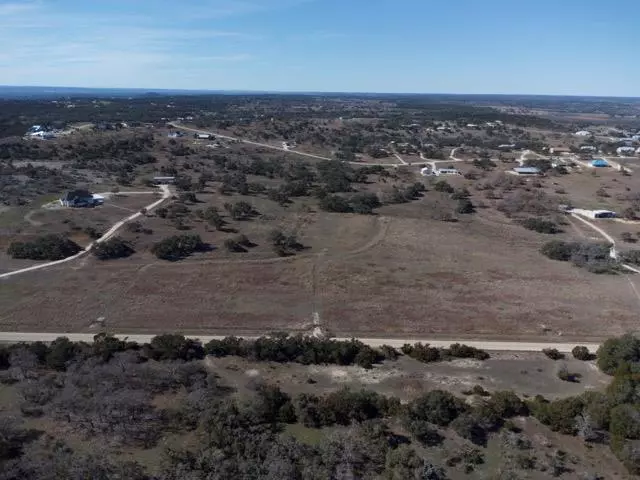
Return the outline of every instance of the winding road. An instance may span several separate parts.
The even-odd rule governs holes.
[[[71,262],[83,256],[89,252],[94,244],[100,243],[105,241],[112,237],[119,229],[127,223],[134,220],[143,214],[139,211],[114,224],[111,228],[98,239],[88,245],[78,253],[70,257],[59,260],[36,265],[18,270],[0,274],[0,279],[9,278],[24,273],[35,271],[66,263]],[[162,203],[171,196],[171,191],[167,185],[161,185],[162,197],[158,200],[145,207],[146,211],[151,211]]]

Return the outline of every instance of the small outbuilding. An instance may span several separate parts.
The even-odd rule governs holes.
[[[206,140],[210,140],[213,138],[213,134],[197,133],[194,135],[196,139]]]
[[[520,175],[540,175],[541,173],[540,169],[535,167],[517,167],[512,170],[517,174]]]
[[[596,160],[592,160],[591,165],[593,167],[599,168],[608,167],[610,166],[608,162],[606,160],[602,159],[594,159]]]
[[[157,176],[153,178],[153,183],[157,185],[170,184],[174,184],[175,182],[175,176]]]

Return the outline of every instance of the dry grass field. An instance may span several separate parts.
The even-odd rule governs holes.
[[[431,219],[431,212],[440,202],[437,192],[430,192],[414,203],[382,207],[376,216],[341,215],[318,212],[300,203],[278,218],[274,202],[252,200],[265,217],[230,225],[259,245],[244,254],[232,254],[219,247],[230,233],[208,231],[196,223],[193,227],[215,249],[175,263],[158,260],[149,253],[150,240],[139,239],[133,258],[102,263],[89,256],[73,264],[18,276],[0,283],[0,329],[7,330],[56,331],[88,331],[101,325],[121,332],[263,333],[275,330],[308,331],[312,326],[312,312],[319,312],[323,327],[338,335],[418,337],[435,336],[467,338],[494,337],[528,340],[533,337],[599,339],[634,329],[639,302],[626,276],[594,275],[567,264],[546,259],[537,250],[549,237],[524,230],[491,209],[481,210],[474,216],[452,224]],[[293,257],[276,258],[265,243],[269,230],[277,226],[296,233],[307,249]],[[144,223],[156,234],[168,226],[158,217]],[[564,238],[578,235],[569,227]]]

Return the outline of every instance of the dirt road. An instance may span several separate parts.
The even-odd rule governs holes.
[[[253,141],[221,134],[215,132],[191,128],[175,122],[168,123],[175,128],[196,133],[210,134],[223,139],[241,142],[247,144],[279,151],[311,158],[322,160],[336,160],[332,158],[303,152],[273,145]],[[364,166],[367,165],[372,165],[394,167],[396,167],[400,164],[392,163],[367,163],[350,161],[349,164]],[[406,165],[407,163],[400,159],[401,163]]]
[[[54,266],[66,263],[71,262],[81,257],[89,252],[94,244],[104,242],[113,236],[122,226],[131,221],[134,220],[142,215],[139,211],[114,224],[102,237],[101,237],[90,244],[77,254],[64,259],[36,265],[26,268],[5,273],[0,275],[0,280],[21,274]],[[161,185],[162,197],[158,200],[145,207],[147,211],[151,211],[162,203],[171,196],[171,191],[167,185]]]
[[[420,338],[394,339],[370,338],[357,338],[362,342],[373,347],[379,347],[383,345],[387,345],[400,349],[404,344],[420,342],[436,347],[448,347],[455,342],[490,351],[539,352],[546,348],[554,348],[562,352],[569,352],[578,344],[574,343],[518,342],[486,341],[436,340]],[[94,334],[80,333],[33,333],[11,332],[0,332],[0,342],[8,343],[45,341],[50,342],[63,335],[73,341],[93,342]],[[116,337],[140,343],[149,343],[156,335],[141,334],[115,334]],[[213,340],[220,340],[226,337],[219,336],[195,335],[187,337],[197,339],[204,343]],[[579,344],[588,347],[591,352],[595,352],[600,345],[595,343]],[[340,341],[347,341],[351,338],[335,338]],[[243,337],[249,339],[253,339],[258,337]]]

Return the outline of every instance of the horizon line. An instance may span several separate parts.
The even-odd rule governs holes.
[[[198,94],[264,94],[285,95],[290,94],[313,95],[365,95],[425,96],[431,95],[444,96],[465,96],[540,97],[598,98],[613,99],[627,99],[640,100],[640,96],[599,95],[534,93],[473,93],[439,92],[396,92],[354,91],[325,91],[303,90],[264,90],[242,89],[211,89],[177,88],[125,87],[97,87],[75,86],[41,85],[4,85],[0,86],[0,95],[3,89],[41,89],[83,90],[98,91],[103,90],[153,93],[158,92],[168,92]]]

